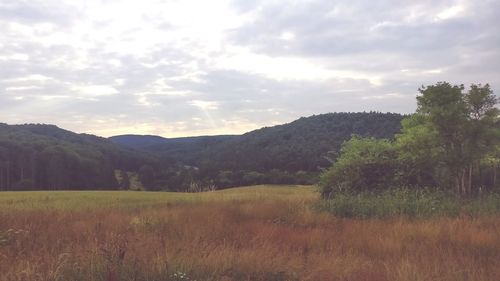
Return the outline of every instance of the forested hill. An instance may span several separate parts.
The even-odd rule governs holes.
[[[77,134],[57,127],[53,125],[36,124],[16,125],[0,124],[0,190],[13,189],[110,189],[118,188],[118,184],[114,176],[114,169],[133,170],[138,170],[140,166],[155,162],[143,152],[137,152],[119,146],[104,138],[86,134]]]
[[[277,169],[289,171],[315,171],[320,166],[324,166],[328,164],[325,157],[329,151],[337,151],[342,143],[350,138],[353,133],[362,136],[372,136],[378,138],[392,138],[400,129],[400,122],[403,116],[399,114],[370,112],[368,113],[332,113],[303,117],[290,123],[270,127],[266,127],[240,135],[190,137],[180,138],[162,138],[157,136],[123,135],[110,138],[113,142],[154,153],[175,163],[196,166],[209,166],[214,167],[218,170],[243,170],[264,171],[272,169]]]
[[[372,136],[378,138],[392,138],[400,129],[400,122],[403,115],[388,113],[335,113],[316,115],[309,117],[304,117],[287,124],[264,128],[250,132],[220,144],[203,152],[203,158],[216,163],[223,169],[234,170],[234,169],[251,170],[262,172],[273,169],[278,169],[291,172],[304,171],[317,171],[319,167],[325,167],[329,164],[325,157],[330,151],[337,152],[342,143],[350,138],[352,134],[364,136]]]
[[[169,139],[160,136],[150,135],[140,135],[129,134],[125,135],[114,136],[109,138],[112,142],[121,144],[129,147],[136,148],[145,148],[153,145],[158,144],[164,143],[169,141]]]
[[[262,128],[239,136],[213,136],[163,139],[153,138],[149,136],[118,136],[110,138],[114,142],[127,145],[158,155],[170,167],[178,166],[177,170],[184,166],[196,167],[196,170],[184,173],[203,182],[213,183],[219,187],[231,186],[245,184],[270,183],[287,183],[308,182],[319,172],[321,167],[326,167],[330,164],[325,158],[330,151],[337,152],[342,143],[350,138],[353,133],[362,136],[372,136],[378,138],[392,138],[400,129],[400,122],[403,116],[399,114],[389,113],[364,112],[362,113],[331,113],[304,117],[287,124]],[[180,172],[171,170],[165,173],[156,173],[160,185],[177,186],[185,184],[182,179],[171,181]],[[155,142],[150,145],[144,145],[150,142]]]

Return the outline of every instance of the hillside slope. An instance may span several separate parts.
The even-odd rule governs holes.
[[[335,113],[316,115],[309,117],[304,117],[290,123],[253,131],[203,152],[204,158],[218,163],[222,169],[235,169],[263,171],[274,169],[279,169],[292,172],[301,171],[317,171],[319,167],[324,167],[330,164],[325,158],[329,152],[338,150],[343,142],[347,140],[354,134],[379,138],[392,138],[400,129],[400,122],[403,116],[398,114],[386,113],[375,113]]]
[[[59,128],[53,125],[37,124],[14,125],[0,124],[0,190],[33,189],[114,189],[118,187],[114,174],[114,169],[137,170],[143,163],[151,163],[155,161],[143,152],[134,151],[112,143],[108,139],[86,134],[79,134]]]
[[[126,135],[113,136],[108,139],[112,141],[112,142],[122,144],[122,145],[134,148],[143,148],[157,144],[160,144],[168,141],[169,140],[165,138],[160,136],[150,135],[140,135],[128,134]]]
[[[400,129],[400,122],[403,116],[399,114],[370,112],[368,113],[331,113],[304,117],[290,123],[271,127],[267,127],[236,136],[212,136],[177,138],[170,139],[148,136],[116,136],[110,138],[113,142],[128,145],[132,147],[154,153],[178,164],[198,166],[210,166],[216,170],[251,170],[263,172],[272,169],[277,169],[289,171],[316,171],[320,167],[325,167],[328,163],[325,158],[329,151],[337,151],[342,143],[354,134],[379,138],[392,138]]]

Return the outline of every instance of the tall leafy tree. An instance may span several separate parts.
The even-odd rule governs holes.
[[[400,173],[400,177],[403,184],[414,186],[434,186],[443,184],[443,181],[436,177],[435,164],[439,162],[442,157],[444,152],[438,141],[437,131],[431,126],[429,126],[429,121],[427,116],[420,114],[415,114],[406,118],[401,121],[402,127],[401,133],[397,134],[395,144],[398,154],[398,158]]]
[[[495,150],[495,146],[500,139],[499,130],[497,126],[499,111],[496,107],[498,100],[494,95],[489,85],[482,86],[473,84],[464,97],[467,107],[469,116],[468,120],[467,133],[468,138],[466,142],[470,161],[467,171],[468,175],[465,187],[467,193],[471,193],[473,186],[473,169],[480,169],[480,163],[487,155],[491,155]]]
[[[495,125],[498,121],[499,110],[495,107],[498,101],[487,83],[485,86],[472,84],[466,93],[463,85],[452,85],[446,82],[441,82],[434,85],[419,88],[421,95],[417,97],[417,113],[423,116],[427,120],[424,124],[430,132],[434,132],[436,139],[435,148],[443,150],[439,155],[440,161],[449,171],[452,177],[452,184],[460,195],[470,195],[473,191],[473,170],[475,165],[479,165],[479,161],[487,155],[495,143],[498,143],[498,130]]]

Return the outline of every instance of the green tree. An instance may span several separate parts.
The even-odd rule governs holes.
[[[243,177],[243,183],[246,185],[254,185],[262,183],[265,177],[265,175],[261,173],[254,171],[248,171],[250,172],[246,172]]]
[[[403,184],[415,186],[436,186],[444,183],[447,179],[436,178],[436,172],[435,167],[442,157],[444,152],[438,141],[437,131],[431,126],[429,126],[429,117],[421,114],[414,114],[401,121],[402,127],[401,133],[396,135],[395,147],[397,151],[400,173],[400,178]]]
[[[490,179],[492,180],[487,179],[486,181],[491,183],[491,187],[494,188],[498,188],[498,179],[497,181],[498,174],[498,170],[500,166],[500,145],[496,145],[486,156],[486,157],[482,159],[481,164],[485,165],[491,172],[490,173]]]
[[[495,107],[497,101],[488,84],[484,86],[472,84],[468,92],[464,93],[464,86],[452,85],[446,82],[440,82],[435,85],[419,88],[421,95],[417,97],[418,108],[416,112],[426,117],[430,130],[435,132],[437,144],[443,151],[440,155],[441,161],[449,170],[453,179],[453,184],[458,194],[469,196],[473,191],[473,170],[474,164],[487,155],[493,144],[498,143],[498,135],[495,126],[498,118],[498,111]]]
[[[354,136],[342,145],[340,157],[336,160],[332,167],[321,175],[319,183],[323,197],[329,197],[338,192],[350,191],[373,190],[389,187],[394,183],[395,179],[397,163],[396,162],[396,151],[394,146],[390,140],[386,139],[364,138],[358,136]]]
[[[220,171],[218,174],[217,179],[216,181],[219,187],[225,188],[230,186],[234,184],[234,173],[231,171]]]
[[[119,182],[120,188],[126,190],[128,190],[130,187],[130,180],[129,176],[127,172],[123,170],[119,170],[120,175],[121,179],[121,182]]]
[[[500,138],[500,131],[498,125],[498,119],[499,111],[496,107],[498,100],[494,95],[488,84],[484,86],[471,84],[469,91],[464,96],[467,105],[469,116],[467,131],[468,131],[468,137],[466,143],[470,161],[467,171],[468,175],[465,190],[467,194],[471,193],[473,188],[479,186],[473,186],[473,174],[474,170],[480,170],[483,159],[495,154]]]
[[[144,165],[139,169],[138,173],[139,179],[140,181],[146,189],[151,189],[153,188],[153,184],[155,180],[155,175],[153,167],[149,165]]]

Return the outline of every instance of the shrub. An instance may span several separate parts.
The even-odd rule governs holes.
[[[396,151],[392,143],[386,139],[364,138],[353,136],[350,140],[344,143],[341,149],[341,155],[335,162],[332,167],[321,175],[319,184],[323,197],[330,197],[336,193],[350,191],[377,190],[392,185],[396,179],[397,156]]]
[[[493,193],[489,193],[475,199],[465,200],[447,192],[430,189],[419,189],[400,188],[396,189],[390,189],[379,192],[372,192],[368,191],[356,193],[345,192],[337,193],[328,200],[321,200],[317,202],[315,206],[317,210],[330,212],[341,217],[358,218],[382,218],[402,216],[412,218],[443,217],[456,217],[460,215],[465,215],[471,217],[494,215],[500,214],[500,195]]]

